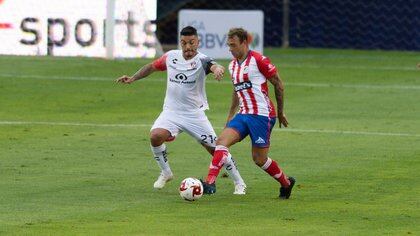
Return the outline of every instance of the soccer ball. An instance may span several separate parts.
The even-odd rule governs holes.
[[[183,199],[189,201],[193,201],[199,199],[203,194],[203,186],[200,180],[190,177],[188,178],[187,178],[182,181],[179,189],[180,195]]]

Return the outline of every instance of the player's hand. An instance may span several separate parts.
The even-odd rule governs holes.
[[[213,72],[214,76],[214,78],[218,81],[222,80],[224,75],[224,67],[220,66],[217,66],[214,70]]]
[[[134,83],[134,78],[133,78],[129,76],[125,75],[120,77],[116,80],[116,83],[131,84],[133,81]]]
[[[279,128],[283,127],[281,126],[283,125],[284,127],[288,127],[288,122],[287,118],[284,113],[280,113],[278,117],[279,121]]]

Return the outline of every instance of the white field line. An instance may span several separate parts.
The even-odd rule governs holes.
[[[128,128],[143,127],[150,128],[153,124],[111,124],[89,123],[67,122],[54,122],[32,121],[0,121],[0,126],[8,126],[31,125],[59,126],[74,126],[97,127],[115,127]],[[305,129],[285,128],[279,129],[277,128],[272,131],[279,132],[306,133],[323,133],[330,134],[353,135],[359,135],[382,136],[388,136],[411,137],[420,137],[420,134],[406,133],[401,133],[379,132],[357,131],[346,131],[334,130],[312,129]],[[213,127],[219,130],[223,129],[223,127]]]
[[[307,87],[318,87],[339,88],[347,88],[368,89],[391,89],[410,90],[420,90],[420,86],[412,85],[380,85],[360,84],[338,84],[318,83],[286,83],[286,86]]]
[[[321,69],[336,69],[365,70],[394,71],[417,71],[417,62],[411,65],[393,66],[377,66],[355,65],[337,65],[325,64],[303,63],[297,62],[281,63],[277,63],[279,68],[298,68]],[[357,59],[373,61],[385,61],[390,64],[396,59],[393,57],[388,57],[384,58],[380,56],[372,55],[374,56],[366,56],[344,55],[338,55],[334,54],[321,56],[312,54],[306,55],[273,55],[269,57],[272,59],[279,59],[282,61],[286,61],[283,59],[296,59],[307,60],[309,59],[314,60],[321,59],[319,60],[328,59]],[[17,57],[15,58],[10,58],[7,60],[20,60],[24,59],[29,60],[34,60],[30,57],[25,58],[21,57]],[[43,61],[56,61],[58,58],[50,57],[43,57]],[[70,63],[78,65],[82,65],[86,63],[86,61],[76,61],[74,60]],[[135,59],[128,59],[127,62],[135,61]],[[116,59],[117,62],[125,61],[125,59],[120,60]],[[222,60],[227,62],[230,60]],[[89,60],[88,63],[93,62]],[[63,57],[58,59],[64,59]]]
[[[383,56],[385,55],[371,54],[366,55],[348,54],[344,54],[340,52],[336,53],[330,53],[319,55],[321,54],[317,53],[306,52],[303,54],[289,54],[277,53],[273,55],[270,56],[270,58],[283,59],[299,59],[303,60],[303,59],[307,60],[310,59],[314,60],[331,59],[357,59],[364,60],[385,61],[390,62],[395,61],[395,55],[389,55]],[[406,56],[407,55],[412,56],[416,56],[419,54],[416,52],[407,52]],[[55,58],[51,58],[52,61]],[[20,59],[21,60],[22,56]]]
[[[383,85],[361,84],[343,84],[321,83],[286,83],[286,86],[305,87],[315,87],[338,88],[346,88],[369,89],[389,89],[412,90],[420,90],[420,86],[412,85]],[[73,76],[60,76],[26,75],[0,74],[0,77],[9,78],[37,79],[62,80],[92,81],[101,81],[112,82],[116,78],[104,77],[95,77]],[[144,82],[163,82],[166,80],[161,78],[160,79],[152,78],[147,78],[141,81]],[[231,84],[231,82],[227,80],[221,81],[220,82],[212,80],[210,76],[206,83],[214,83]]]
[[[330,65],[326,65],[296,64],[292,64],[286,63],[284,64],[280,63],[279,66],[280,68],[284,67],[285,68],[300,68],[321,69],[341,69],[362,70],[379,70],[388,71],[392,70],[403,71],[414,71],[418,70],[414,64],[413,65],[412,67],[406,67],[408,66],[403,67],[391,66],[382,67],[368,66],[354,66],[336,65],[332,66]]]

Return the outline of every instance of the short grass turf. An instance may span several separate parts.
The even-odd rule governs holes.
[[[420,234],[420,204],[420,70],[415,67],[420,61],[420,53],[371,51],[302,49],[266,49],[265,53],[277,66],[286,85],[286,99],[285,110],[290,122],[290,128],[273,130],[270,157],[278,161],[286,173],[298,179],[290,200],[278,200],[278,184],[252,163],[249,138],[232,147],[231,151],[248,186],[247,196],[233,196],[233,185],[229,178],[220,178],[217,183],[217,193],[192,202],[183,201],[178,194],[179,182],[186,177],[202,177],[206,175],[210,157],[196,141],[183,132],[174,142],[168,144],[169,160],[176,178],[159,192],[152,187],[159,171],[149,148],[149,130],[154,120],[160,113],[165,92],[165,73],[156,73],[148,78],[128,86],[116,84],[112,81],[122,74],[131,74],[151,60],[107,60],[82,58],[26,57],[0,56],[0,235],[268,235],[291,234],[314,235],[337,235]],[[211,109],[207,113],[217,132],[223,128],[229,106],[232,88],[227,75],[223,82],[215,82],[210,75],[207,82],[207,92]],[[226,66],[228,61],[219,61]]]

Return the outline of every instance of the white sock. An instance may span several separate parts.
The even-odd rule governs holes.
[[[240,184],[245,185],[244,181],[241,176],[238,170],[235,162],[233,158],[230,153],[229,153],[226,159],[226,161],[224,165],[227,172],[228,172],[229,176],[234,182],[235,185]]]
[[[162,146],[155,147],[151,146],[151,149],[154,155],[154,157],[160,168],[165,175],[172,175],[172,172],[169,165],[167,158],[166,145],[164,144],[160,145]]]

